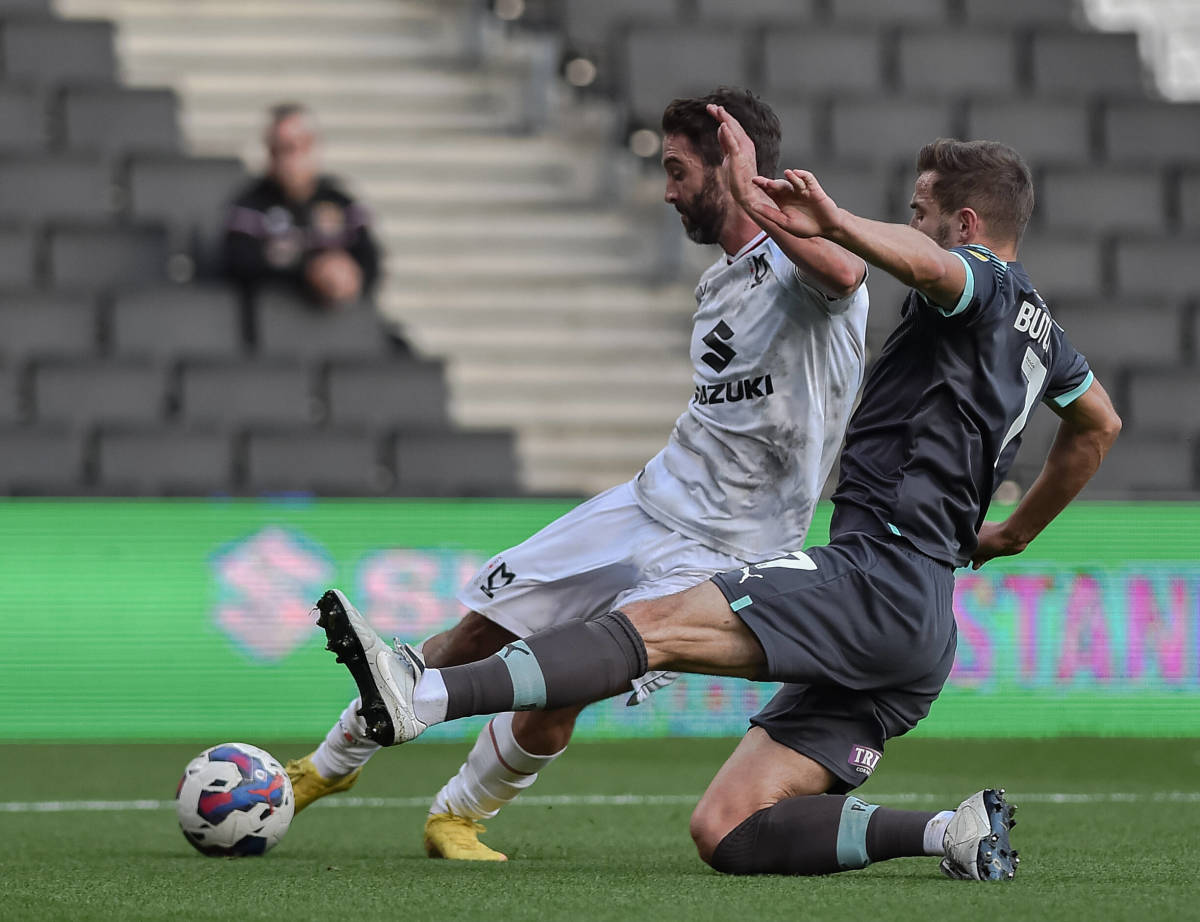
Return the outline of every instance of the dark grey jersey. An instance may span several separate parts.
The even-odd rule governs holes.
[[[901,322],[885,344],[867,379],[861,403],[850,422],[835,499],[834,533],[878,529],[901,535],[924,554],[959,567],[968,562],[977,545],[977,533],[993,493],[1004,477],[1018,449],[1022,432],[1037,402],[1045,400],[1063,408],[1086,391],[1094,379],[1088,365],[1053,318],[1019,262],[1005,263],[984,247],[973,245],[950,250],[967,266],[967,282],[961,298],[952,310],[939,308],[913,290],[903,305]]]

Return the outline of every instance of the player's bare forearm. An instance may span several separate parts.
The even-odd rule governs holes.
[[[777,226],[763,228],[776,243],[808,283],[828,297],[839,299],[849,297],[861,285],[866,273],[866,266],[861,258],[832,242],[821,238],[799,238],[782,231]]]
[[[838,209],[838,221],[822,235],[896,278],[904,284],[921,292],[935,303],[944,307],[953,307],[961,296],[966,283],[966,271],[958,257],[945,250],[923,233],[907,225],[887,223],[864,218],[842,209]]]
[[[1102,386],[1097,382],[1073,404],[1062,411],[1063,421],[1040,474],[1011,515],[1004,522],[987,524],[981,531],[979,546],[972,560],[976,569],[990,558],[1021,553],[1075,497],[1095,473],[1120,432],[1121,422]]]

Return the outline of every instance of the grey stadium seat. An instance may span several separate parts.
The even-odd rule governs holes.
[[[946,0],[831,0],[831,15],[837,21],[860,25],[897,24],[940,25],[948,22],[949,12]]]
[[[1200,172],[1192,172],[1182,175],[1179,198],[1180,204],[1180,217],[1182,226],[1189,230],[1200,230]]]
[[[392,476],[383,460],[377,438],[362,431],[333,429],[296,432],[251,432],[246,441],[245,489],[255,492],[309,492],[328,495],[360,495],[386,492],[391,486]]]
[[[278,291],[265,291],[257,298],[256,311],[257,344],[261,353],[268,356],[319,358],[350,357],[377,357],[386,354],[391,346],[377,312],[372,305],[366,303],[339,310],[328,310],[308,303],[289,293]]]
[[[1143,97],[1148,86],[1138,47],[1137,35],[1133,33],[1049,32],[1034,34],[1032,40],[1032,69],[1034,85],[1037,91],[1049,94],[1123,95],[1130,97]]]
[[[1112,168],[1095,168],[1082,170],[1050,169],[1042,176],[1038,193],[1044,226],[1056,230],[1069,230],[1094,233],[1107,231],[1128,232],[1152,232],[1166,229],[1166,196],[1163,176],[1154,169]]]
[[[1166,436],[1145,436],[1125,432],[1116,442],[1091,480],[1080,495],[1085,499],[1095,499],[1133,495],[1151,499],[1156,495],[1175,495],[1194,490],[1200,485],[1197,480],[1195,444],[1188,439]]]
[[[667,103],[675,97],[705,93],[719,85],[745,86],[748,81],[749,41],[747,33],[737,28],[676,28],[638,27],[629,32],[625,41],[628,95],[635,116],[644,123],[657,126]]]
[[[1000,26],[1052,25],[1069,26],[1074,22],[1079,14],[1079,0],[1006,0],[1002,3],[997,3],[993,0],[964,0],[964,17],[967,23]]]
[[[110,83],[115,75],[115,60],[113,44],[113,25],[108,21],[43,19],[31,19],[0,22],[0,69],[7,78],[47,84],[59,84],[70,81],[85,83]]]
[[[834,100],[832,126],[833,149],[836,154],[868,160],[890,160],[912,164],[920,147],[932,139],[953,136],[952,110],[948,102],[899,98],[900,99]]]
[[[785,99],[779,102],[773,102],[772,107],[781,122],[782,132],[779,172],[791,166],[814,162],[817,157],[825,152],[826,145],[818,127],[822,121],[821,114],[822,106],[817,102],[806,100]]]
[[[574,47],[593,52],[603,50],[617,29],[629,21],[650,22],[670,22],[678,20],[682,12],[680,0],[609,0],[603,3],[597,3],[593,0],[564,0],[562,7],[563,28],[569,41]]]
[[[117,87],[89,87],[65,90],[61,98],[60,111],[64,143],[71,149],[106,152],[125,151],[176,151],[179,147],[179,132],[177,122],[177,98],[172,90]]]
[[[235,158],[161,155],[142,155],[130,157],[125,175],[129,214],[136,220],[162,221],[167,226],[176,249],[190,249],[198,261],[201,274],[214,275],[220,271],[220,247],[228,203],[235,191],[246,182],[246,173],[241,161]]]
[[[42,150],[47,146],[45,97],[42,92],[31,87],[0,85],[0,153],[25,153]]]
[[[142,429],[101,431],[97,444],[97,476],[100,487],[106,492],[127,495],[200,495],[229,492],[233,484],[234,439],[228,433],[167,428],[146,428]]]
[[[21,363],[31,359],[49,357],[91,357],[96,355],[99,335],[97,310],[93,300],[83,296],[58,296],[36,293],[22,296],[0,297],[0,353],[10,362]]]
[[[1034,284],[1042,295],[1052,303],[1058,298],[1099,296],[1104,288],[1104,280],[1102,251],[1098,240],[1074,234],[1060,235],[1031,232],[1022,242],[1019,257]]]
[[[315,400],[310,369],[305,365],[287,362],[242,361],[187,364],[182,371],[180,385],[180,412],[183,420],[194,425],[232,428],[257,425],[304,425],[316,421],[318,408]]]
[[[25,415],[25,410],[17,367],[11,363],[0,362],[0,426],[9,426],[22,420]]]
[[[329,418],[332,424],[369,427],[377,429],[413,428],[434,429],[447,425],[447,391],[442,363],[434,360],[407,359],[403,360],[332,364],[327,371],[325,392]]]
[[[1109,104],[1105,109],[1103,124],[1104,143],[1109,158],[1115,162],[1186,164],[1200,164],[1200,104],[1166,103],[1143,102],[1135,104]]]
[[[834,160],[814,160],[804,166],[815,174],[824,190],[841,206],[861,216],[876,219],[884,219],[892,207],[891,171],[868,161],[848,161],[845,157]],[[781,163],[781,170],[798,164]]]
[[[502,496],[515,494],[518,490],[513,434],[507,431],[463,430],[424,433],[412,432],[401,433],[395,440],[394,451],[397,492],[403,495],[466,496]]]
[[[1126,299],[1109,301],[1057,299],[1050,304],[1052,314],[1063,327],[1072,343],[1092,362],[1110,365],[1137,365],[1174,364],[1183,360],[1182,316],[1177,307],[1168,301],[1140,299],[1135,301]]]
[[[128,356],[144,356],[162,360],[185,358],[236,358],[242,351],[241,312],[236,296],[229,288],[180,287],[157,288],[118,296],[114,299],[109,316],[109,341],[114,354]]]
[[[1116,268],[1118,289],[1123,293],[1137,297],[1154,296],[1195,297],[1200,291],[1200,240],[1195,236],[1179,236],[1170,238],[1127,240],[1119,240],[1117,245]]]
[[[931,31],[923,29],[909,32],[900,37],[898,48],[900,84],[909,93],[958,96],[974,93],[991,97],[1013,92],[1018,88],[1017,45],[1011,33],[992,30]]]
[[[50,282],[56,287],[73,290],[102,290],[139,287],[165,281],[168,250],[165,232],[160,227],[95,226],[91,227],[64,227],[51,231],[49,243]]]
[[[0,218],[35,221],[76,220],[93,220],[108,218],[113,213],[113,184],[111,167],[98,157],[76,154],[68,155],[7,157],[0,160]]]
[[[17,227],[2,227],[0,231],[0,290],[27,289],[36,283],[36,258],[37,240],[34,230]]]
[[[1131,377],[1130,388],[1129,425],[1138,432],[1200,434],[1200,370],[1192,369],[1137,371]]]
[[[803,28],[772,30],[765,37],[764,68],[768,96],[791,94],[873,92],[884,88],[883,39],[879,32],[838,30],[830,31]]]
[[[736,3],[731,3],[726,0],[697,0],[698,17],[701,21],[716,23],[725,22],[754,23],[772,27],[791,22],[808,24],[814,22],[817,17],[817,0],[740,0]]]
[[[34,418],[41,423],[86,426],[97,424],[140,424],[158,421],[165,412],[166,382],[164,372],[151,363],[135,361],[97,361],[41,362],[33,368],[31,392]]]
[[[0,432],[0,443],[5,447],[0,453],[0,492],[11,494],[35,493],[40,494],[59,492],[71,494],[77,492],[84,475],[85,445],[84,435],[81,431],[52,427],[4,427]]]
[[[1082,164],[1092,158],[1092,147],[1089,110],[1085,101],[1021,100],[976,99],[969,104],[966,137],[970,139],[984,139],[1000,141],[1016,149],[1028,162]]]

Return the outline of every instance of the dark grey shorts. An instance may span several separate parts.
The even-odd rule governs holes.
[[[787,683],[751,723],[764,729],[774,740],[818,761],[841,780],[840,792],[857,787],[876,769],[886,741],[913,728],[929,711],[952,667],[956,645],[956,631],[952,607],[953,569],[920,553],[899,538],[858,533],[838,535],[829,545],[714,576],[713,581],[765,649],[769,679]]]

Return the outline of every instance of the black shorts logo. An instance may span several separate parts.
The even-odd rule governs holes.
[[[489,572],[485,581],[479,588],[489,599],[494,599],[497,591],[510,585],[515,580],[515,574],[507,568],[506,563],[500,562],[498,566]]]

